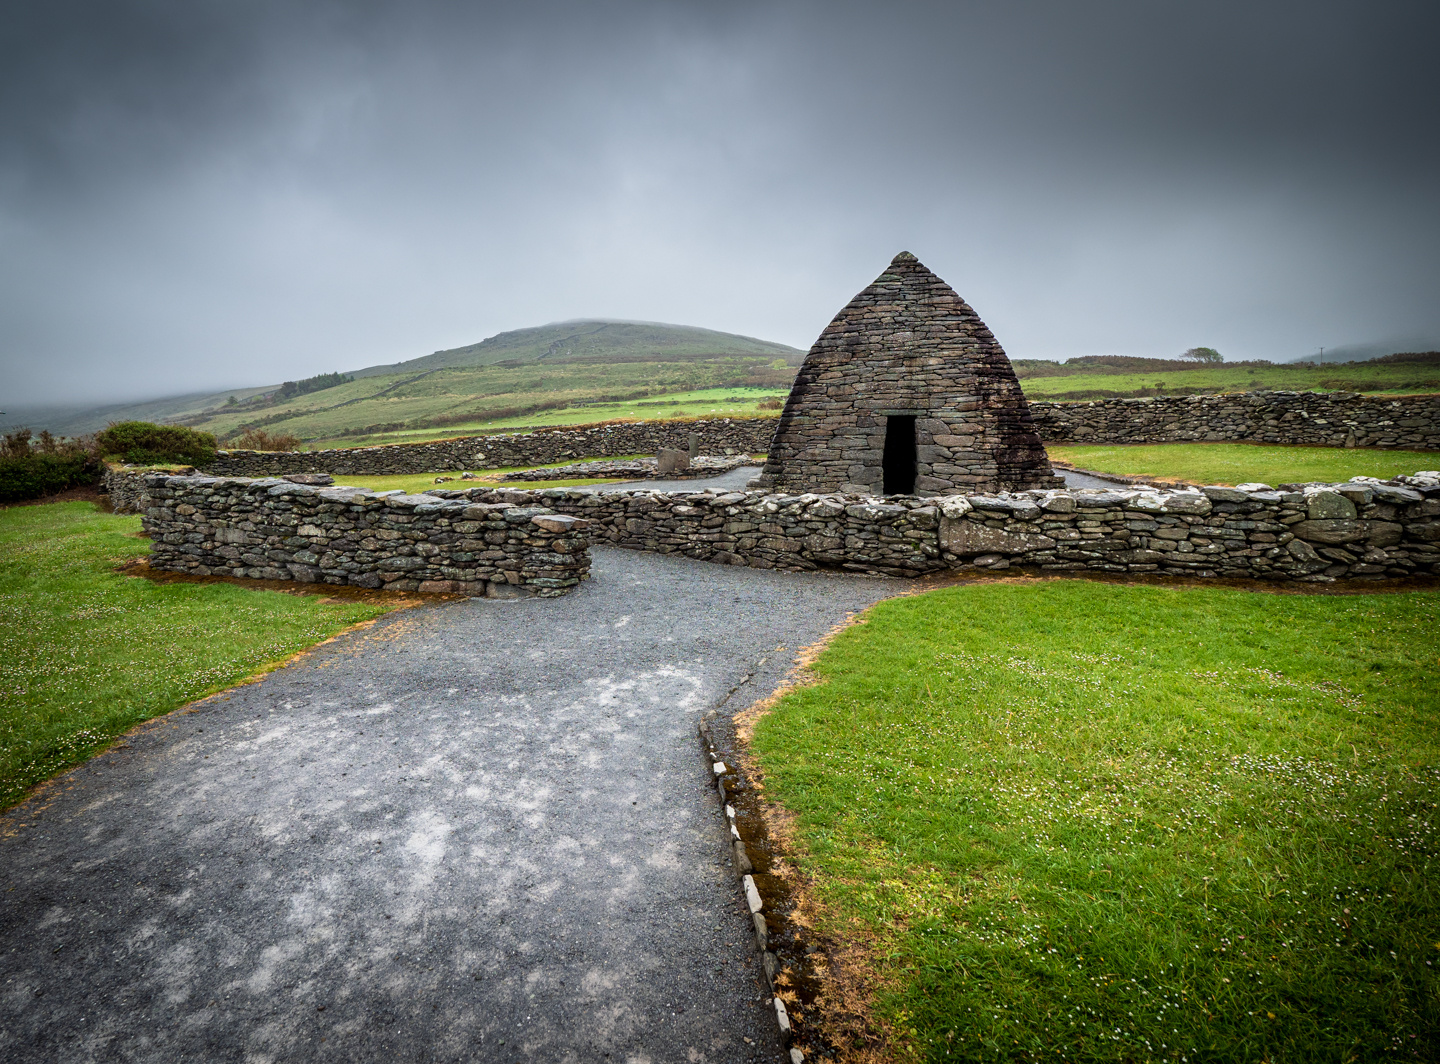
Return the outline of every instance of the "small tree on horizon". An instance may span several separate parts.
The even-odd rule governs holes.
[[[1185,351],[1181,357],[1187,360],[1206,363],[1218,363],[1223,362],[1223,357],[1215,348],[1205,347],[1195,347]]]

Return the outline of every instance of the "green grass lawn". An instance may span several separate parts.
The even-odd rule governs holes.
[[[1277,365],[1255,367],[1224,365],[1117,372],[1105,367],[1044,367],[1039,375],[1022,360],[1016,367],[1027,398],[1053,400],[1083,400],[1110,396],[1173,395],[1251,391],[1264,388],[1279,390],[1357,391],[1372,394],[1406,394],[1440,392],[1440,366],[1435,363],[1376,363],[1332,364],[1316,366]]]
[[[1440,1059],[1440,896],[1436,809],[1440,770],[1440,594],[1299,595],[1058,580],[962,586],[884,603],[839,636],[814,666],[822,683],[790,692],[757,726],[750,746],[765,771],[767,796],[796,814],[800,871],[811,876],[827,934],[867,943],[879,996],[874,1007],[900,1041],[902,1059],[1300,1062]]]
[[[363,378],[259,408],[221,407],[186,421],[223,439],[247,423],[299,436],[314,448],[435,439],[504,427],[593,423],[618,418],[669,418],[698,415],[754,416],[760,401],[786,394],[795,369],[773,359],[737,358],[688,362],[636,362],[613,365],[538,363],[519,367],[489,366],[456,367]],[[733,382],[733,377],[765,377],[762,387]]]
[[[355,623],[384,614],[388,608],[361,602],[328,603],[315,596],[299,596],[223,584],[159,583],[114,572],[114,566],[149,552],[149,541],[138,537],[140,518],[102,513],[91,503],[79,502],[0,509],[0,809],[16,803],[33,785],[90,756],[133,725],[235,683]]]
[[[1237,443],[1187,443],[1181,444],[1091,445],[1046,445],[1051,457],[1093,471],[1179,479],[1196,483],[1232,485],[1250,482],[1276,484],[1314,481],[1339,482],[1361,475],[1385,478],[1440,466],[1440,453],[1265,445]]]
[[[788,393],[786,388],[732,387],[694,390],[627,401],[586,403],[493,419],[476,419],[442,429],[409,429],[313,440],[308,449],[342,446],[366,446],[389,443],[420,442],[470,433],[483,433],[509,429],[571,426],[614,420],[650,420],[695,417],[778,417],[780,410],[759,410],[759,402],[777,399],[783,401]]]

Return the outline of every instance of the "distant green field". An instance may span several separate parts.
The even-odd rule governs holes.
[[[1048,453],[1055,459],[1083,469],[1120,474],[1166,478],[1216,485],[1262,482],[1267,484],[1344,481],[1358,475],[1385,478],[1440,466],[1440,454],[1422,452],[1220,443],[1047,446]]]
[[[612,420],[643,420],[691,417],[736,417],[779,416],[779,410],[760,410],[758,404],[767,400],[783,400],[788,393],[787,388],[742,386],[702,389],[614,402],[588,402],[535,413],[490,419],[479,419],[438,429],[429,428],[407,429],[312,440],[309,447],[363,446],[392,443],[416,442],[472,433],[514,429],[586,424]]]
[[[1362,363],[1312,366],[1226,366],[1147,369],[1137,372],[1117,372],[1095,367],[1020,362],[1016,366],[1026,396],[1033,399],[1072,400],[1169,394],[1200,394],[1257,390],[1336,390],[1391,394],[1440,392],[1440,363]]]
[[[572,424],[616,418],[672,417],[706,413],[755,414],[758,402],[786,394],[794,371],[781,360],[736,358],[689,362],[629,362],[616,365],[576,364],[447,368],[406,375],[368,377],[257,409],[223,408],[186,422],[223,439],[249,424],[299,436],[316,447],[435,438],[516,425]]]

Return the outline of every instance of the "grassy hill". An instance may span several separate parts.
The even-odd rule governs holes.
[[[805,353],[785,345],[700,328],[648,322],[593,320],[576,320],[500,333],[473,345],[441,351],[405,362],[353,371],[356,377],[379,376],[447,368],[501,365],[518,366],[543,361],[547,363],[594,363],[702,361],[737,357],[780,358],[798,368]]]
[[[670,417],[700,414],[755,415],[759,403],[786,394],[804,352],[779,344],[698,328],[645,322],[573,321],[498,334],[480,343],[390,365],[359,369],[347,383],[287,399],[263,395],[235,405],[220,406],[183,418],[185,423],[214,433],[223,440],[251,427],[296,435],[314,446],[354,445],[448,435],[521,425],[564,424],[624,417]]]
[[[400,432],[414,439],[416,431],[436,437],[505,426],[606,420],[617,416],[668,417],[691,412],[670,406],[670,395],[714,390],[719,400],[735,395],[739,402],[727,404],[726,413],[753,412],[758,402],[787,392],[796,369],[780,359],[718,358],[703,362],[623,362],[617,365],[589,364],[459,367],[355,379],[349,383],[257,409],[223,408],[185,421],[223,439],[251,426],[297,435],[317,446],[371,442]],[[637,405],[655,399],[652,411]],[[552,414],[566,412],[557,422]],[[702,405],[712,396],[696,399]]]
[[[645,399],[658,395],[712,388],[758,388],[787,390],[805,353],[785,345],[696,327],[646,322],[587,320],[557,323],[498,334],[479,343],[397,363],[349,371],[356,381],[286,400],[274,395],[278,384],[99,407],[69,406],[11,408],[3,428],[26,426],[71,436],[98,430],[110,422],[133,419],[190,424],[224,436],[247,424],[306,437],[349,437],[382,427],[420,429],[493,422],[577,405]]]
[[[778,413],[758,405],[787,393],[804,353],[787,346],[704,329],[654,323],[589,320],[559,323],[498,334],[479,343],[398,363],[353,371],[352,381],[285,399],[272,386],[70,412],[49,411],[24,423],[68,435],[91,431],[113,420],[137,419],[179,422],[215,433],[223,442],[251,426],[298,437],[314,448],[419,440],[531,426],[589,423],[613,419]],[[1029,398],[1060,401],[1259,390],[1337,390],[1390,394],[1440,391],[1440,352],[1421,352],[1342,364],[1203,363],[1118,356],[1098,356],[1065,361],[1013,360]]]

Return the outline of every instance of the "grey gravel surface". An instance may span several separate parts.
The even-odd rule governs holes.
[[[708,488],[730,491],[744,490],[750,481],[761,472],[760,466],[745,466],[716,477],[673,480],[644,480],[596,486],[587,490],[600,491],[633,490],[637,488],[646,488],[668,491],[704,490]],[[1067,470],[1056,470],[1064,479],[1067,488],[1113,488],[1126,482]]]
[[[152,723],[0,820],[0,1059],[17,1062],[124,1061],[778,1061],[783,1055],[741,896],[728,862],[725,829],[695,737],[697,717],[728,696],[732,710],[773,687],[794,653],[852,612],[906,586],[896,581],[775,573],[597,548],[593,580],[562,600],[452,602],[389,615],[367,631],[347,635],[267,678]]]
[[[1128,482],[1117,479],[1111,479],[1090,474],[1067,470],[1056,470],[1063,477],[1066,488],[1088,488],[1111,489],[1118,487],[1129,487]]]
[[[621,482],[605,485],[597,485],[589,489],[601,492],[645,488],[660,491],[701,491],[711,488],[728,491],[743,490],[749,482],[761,473],[762,466],[757,464],[752,466],[742,466],[719,475],[705,478],[651,479]]]

